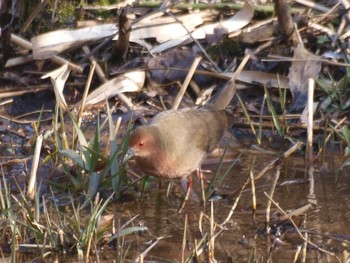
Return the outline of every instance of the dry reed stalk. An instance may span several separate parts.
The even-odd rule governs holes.
[[[307,168],[309,183],[309,201],[314,203],[315,202],[314,181],[314,175],[313,154],[313,127],[314,99],[314,94],[315,82],[314,80],[310,78],[309,80],[308,87],[308,112],[307,133],[307,157],[306,155],[307,161]]]
[[[35,147],[33,158],[32,169],[31,167],[30,177],[28,185],[27,196],[30,200],[34,200],[35,195],[36,185],[37,171],[40,158],[41,148],[43,140],[43,137],[41,133],[37,138],[36,142]]]
[[[186,77],[176,98],[172,107],[172,110],[177,110],[184,95],[191,80],[195,71],[199,64],[202,58],[200,57],[196,57],[192,64],[190,69]]]
[[[265,226],[266,233],[267,231],[268,233],[269,222],[270,224],[270,218],[271,202],[272,201],[268,200],[266,208]],[[280,169],[278,168],[275,174],[275,176],[270,192],[269,196],[273,197],[275,190],[280,174]]]

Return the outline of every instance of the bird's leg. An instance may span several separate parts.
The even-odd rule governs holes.
[[[181,213],[186,204],[186,203],[189,198],[190,193],[193,185],[193,183],[191,175],[189,177],[188,175],[187,182],[187,189],[185,197],[181,204],[180,208],[178,210],[179,213]]]

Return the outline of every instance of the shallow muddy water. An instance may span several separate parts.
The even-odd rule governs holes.
[[[254,216],[252,209],[252,196],[250,188],[245,190],[232,217],[226,225],[225,229],[215,240],[215,259],[221,262],[249,262],[249,258],[263,262],[292,262],[298,248],[302,248],[304,243],[290,223],[276,221],[277,227],[271,227],[273,233],[266,235],[264,230],[267,199],[263,192],[269,193],[276,169],[272,171],[256,182],[257,209]],[[210,203],[204,209],[200,203],[200,190],[199,181],[195,179],[196,183],[194,192],[182,213],[176,213],[181,200],[173,193],[184,191],[179,185],[167,200],[166,195],[166,189],[153,188],[152,192],[148,192],[143,200],[139,202],[130,202],[114,205],[118,214],[140,214],[136,221],[148,227],[149,233],[142,234],[132,245],[134,256],[146,249],[156,238],[163,237],[146,257],[145,261],[160,262],[181,262],[185,219],[186,214],[188,219],[186,259],[190,249],[195,248],[195,240],[199,241],[202,237],[199,228],[199,219],[202,212],[210,217]],[[335,253],[344,262],[349,259],[348,254],[350,247],[350,177],[344,176],[338,183],[334,174],[330,172],[319,172],[319,167],[315,164],[315,192],[317,205],[303,213],[293,218],[302,233],[307,233],[310,241],[321,248]],[[303,158],[293,157],[283,162],[281,166],[281,172],[273,198],[285,211],[290,212],[308,204],[309,187],[305,175]],[[233,193],[240,189],[246,180],[251,166],[254,174],[259,173],[275,156],[247,153],[241,156],[239,163],[235,165],[218,190],[218,194],[224,196],[223,200],[213,201],[215,222],[219,224],[225,220],[229,213],[234,202]],[[335,258],[308,245],[306,252],[306,262],[337,262]],[[209,233],[209,225],[208,220],[203,220],[203,233]],[[280,214],[273,204],[270,216]],[[213,165],[205,167],[216,169]],[[206,174],[209,180],[212,174]]]

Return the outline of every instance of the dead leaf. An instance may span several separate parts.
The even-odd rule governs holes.
[[[317,79],[319,75],[321,68],[322,63],[321,58],[309,52],[303,47],[299,44],[294,50],[294,59],[290,68],[288,76],[289,80],[289,86],[293,95],[294,99],[293,103],[290,106],[289,111],[297,111],[302,109],[305,107],[307,99],[308,79],[310,78]]]
[[[36,36],[31,39],[34,59],[46,59],[58,54],[70,48],[77,47],[87,44],[115,34],[114,40],[118,40],[118,27],[114,24],[104,24],[73,30],[58,30]],[[158,13],[146,16],[136,23],[132,25],[132,29],[130,37],[130,41],[135,42],[148,48],[152,48],[144,42],[143,39],[148,38],[154,38],[161,43],[165,41],[183,36],[188,33],[185,28],[191,31],[200,24],[203,23],[202,14],[194,14],[179,16],[178,19],[183,23],[174,22],[174,18],[168,17],[164,18],[159,16],[164,15],[163,11]]]
[[[70,48],[85,45],[86,43],[95,41],[114,34],[117,32],[117,28],[115,24],[104,24],[80,29],[72,30],[60,30],[54,31],[36,36],[31,39],[32,44],[33,56],[34,59],[45,59],[50,58]]]
[[[185,35],[192,31],[199,25],[203,23],[203,16],[207,15],[207,12],[196,13],[180,16],[176,16],[179,22],[175,21],[173,17],[167,16],[163,17],[164,13],[162,12],[148,16],[147,16],[133,25],[130,40],[131,41],[139,43],[144,39],[151,38],[155,38],[158,43],[163,43],[169,40],[176,39]],[[116,36],[114,40],[118,37]]]
[[[147,66],[150,71],[150,75],[152,80],[163,84],[176,81],[183,81],[187,75],[187,71],[171,70],[174,69],[189,69],[193,62],[195,58],[195,54],[188,50],[181,50],[175,49],[150,59],[147,63]]]
[[[227,30],[227,34],[231,33],[242,28],[248,24],[249,24],[254,14],[254,9],[252,5],[246,0],[245,3],[242,10],[241,10],[235,15],[229,19],[224,21],[203,26],[193,31],[190,36],[188,33],[184,36],[167,42],[158,46],[151,50],[153,54],[154,53],[158,53],[173,47],[177,46],[186,41],[186,44],[193,41],[193,39],[204,39],[207,35],[211,35],[215,34],[215,31],[223,32],[224,29]]]
[[[115,78],[110,80],[99,87],[92,92],[88,95],[86,101],[86,105],[90,104],[94,104],[105,100],[109,98],[125,92],[136,92],[141,90],[144,84],[145,78],[145,71],[132,71],[119,76]]]
[[[66,64],[42,76],[42,80],[43,79],[50,77],[51,82],[54,88],[55,98],[56,96],[57,105],[59,105],[65,110],[69,109],[68,108],[67,104],[64,97],[63,92],[66,81],[69,75],[71,70],[69,69],[68,64]]]
[[[288,80],[285,76],[278,75],[273,73],[262,72],[258,71],[243,71],[238,75],[237,80],[240,80],[239,81],[251,84],[257,84],[268,87],[272,87],[276,88],[280,87],[283,88],[287,88],[289,87]],[[224,73],[222,74],[228,77],[228,78],[232,78],[233,73]]]

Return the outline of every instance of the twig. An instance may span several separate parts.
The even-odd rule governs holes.
[[[257,176],[255,179],[256,180],[260,179],[262,177],[275,166],[279,163],[284,159],[288,157],[296,151],[300,149],[303,144],[303,143],[299,141],[287,151],[284,153],[279,157],[270,162]]]
[[[296,59],[288,57],[279,56],[275,55],[269,55],[267,59],[261,59],[261,61],[275,61],[279,62],[281,61],[285,62],[302,61],[318,61],[331,65],[343,67],[350,67],[350,64],[348,63],[343,63],[331,61],[324,59]]]
[[[83,71],[82,67],[71,62],[58,56],[54,56],[50,58],[51,61],[60,65],[68,64],[68,67],[74,71],[81,73],[83,72]],[[32,50],[32,43],[14,34],[11,34],[11,41],[17,45],[24,49]],[[0,38],[1,36],[1,30],[0,32]]]
[[[194,73],[200,62],[202,58],[200,57],[196,57],[192,64],[190,69],[186,77],[176,98],[172,107],[172,110],[177,110],[184,95],[191,80]]]
[[[238,195],[235,200],[234,204],[233,204],[229,213],[225,220],[220,224],[220,227],[224,228],[225,225],[231,218],[235,209],[236,209],[237,205],[244,190],[249,183],[250,182],[249,177],[248,177],[246,181],[241,188],[241,189]]]
[[[50,0],[43,0],[45,1],[40,1],[42,2],[38,5],[37,6],[30,16],[27,18],[22,27],[20,31],[22,33],[26,32],[29,27],[32,23],[33,21],[38,15],[46,6],[49,1]]]
[[[310,245],[314,247],[320,251],[336,258],[336,260],[340,263],[341,261],[334,253],[327,250],[321,248],[312,242],[308,240],[304,237],[296,224],[292,218],[280,207],[278,203],[277,203],[265,192],[264,191],[265,196],[272,202],[283,215],[291,222],[295,229],[298,234],[302,240],[306,242]]]
[[[201,51],[205,56],[211,63],[218,72],[222,72],[222,71],[219,67],[215,62],[215,61],[210,58],[212,57],[210,57],[202,46],[197,39],[193,37],[191,32],[187,29],[179,19],[171,13],[167,12],[163,12],[166,14],[172,17],[179,23],[180,23],[187,32],[188,34],[200,49]]]
[[[101,81],[102,82],[104,83],[108,81],[108,80],[104,73],[102,69],[99,65],[96,60],[93,56],[90,56],[89,58],[91,62],[94,62],[95,60],[96,66],[96,72]],[[129,98],[123,94],[118,94],[117,97],[130,109],[134,108],[133,107],[133,103],[129,100]],[[82,47],[83,51],[87,54],[91,54],[90,50],[87,46],[83,46],[85,47]]]
[[[80,127],[82,119],[82,117],[85,106],[86,99],[89,91],[93,75],[95,71],[96,63],[94,60],[91,64],[91,65],[88,77],[86,81],[86,83],[83,95],[81,101],[81,103],[78,115],[78,119],[77,124],[78,122],[78,127]]]
[[[324,145],[329,141],[331,137],[331,136],[335,133],[333,132],[349,118],[345,117],[339,121],[336,125],[330,132],[325,140],[323,145]],[[320,155],[323,150],[324,146],[323,146],[321,147],[320,147],[319,151],[315,157],[314,160],[318,159]]]
[[[268,233],[269,229],[268,229],[270,221],[270,214],[271,206],[271,202],[272,201],[268,200],[266,208],[265,226],[266,233]],[[270,192],[270,196],[273,196],[275,191],[276,186],[280,175],[280,168],[277,168],[277,170],[275,174],[275,176]]]
[[[321,5],[310,1],[304,0],[295,0],[295,2],[296,2],[303,5],[310,7],[318,11],[324,12],[328,12],[330,9]]]

